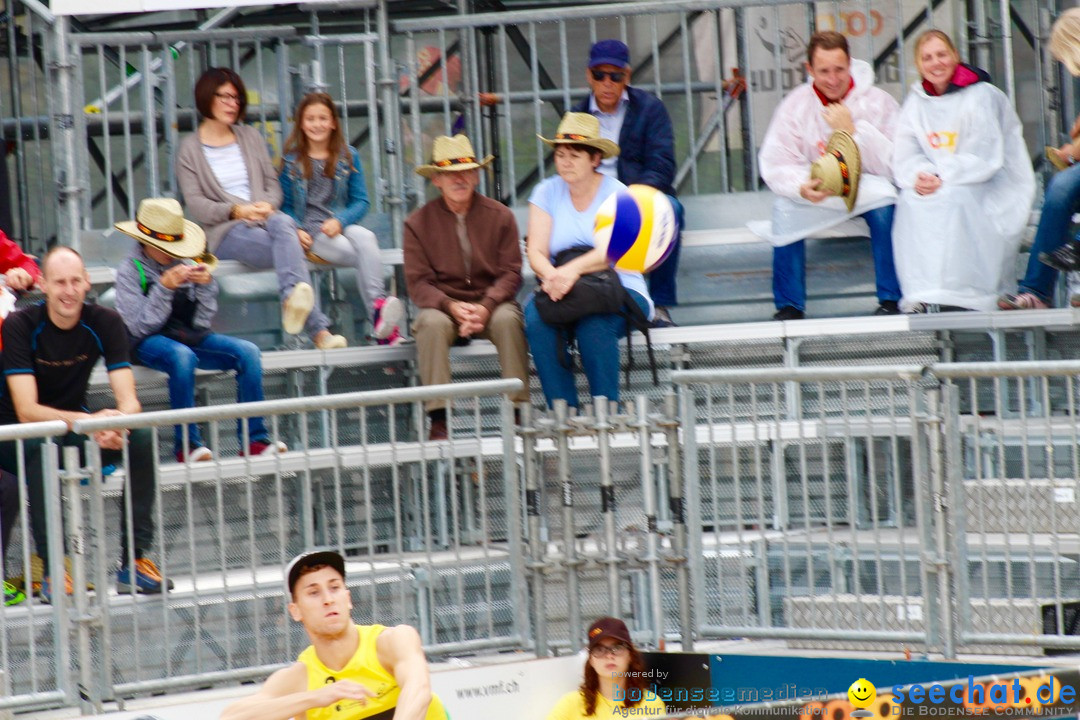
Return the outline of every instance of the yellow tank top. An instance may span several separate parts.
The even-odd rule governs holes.
[[[320,661],[313,646],[306,648],[298,657],[298,661],[306,665],[309,690],[314,690],[328,683],[343,680],[355,681],[371,690],[375,697],[368,699],[365,704],[350,700],[344,700],[332,706],[307,710],[307,720],[391,720],[400,694],[400,688],[392,674],[383,667],[377,657],[376,640],[385,627],[381,625],[355,625],[360,640],[358,649],[345,667],[337,671],[330,670]],[[437,696],[433,695],[426,716],[426,720],[448,720],[448,714]]]

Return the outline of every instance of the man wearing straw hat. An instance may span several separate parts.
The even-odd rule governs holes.
[[[431,164],[417,166],[416,173],[431,180],[441,195],[410,214],[404,225],[404,268],[410,298],[421,309],[412,329],[416,339],[421,382],[425,385],[450,383],[449,346],[474,337],[490,340],[496,346],[503,378],[520,378],[524,388],[511,399],[517,403],[529,401],[528,353],[521,310],[514,297],[522,284],[522,260],[517,223],[511,211],[499,202],[476,193],[480,170],[494,159],[491,155],[478,162],[469,138],[460,134],[453,137],[439,136],[434,139]],[[431,423],[429,440],[446,439],[448,433],[445,401],[431,401],[426,408]]]
[[[211,273],[218,260],[206,252],[205,234],[197,224],[185,219],[178,201],[168,198],[146,198],[140,203],[135,220],[116,223],[116,228],[139,241],[119,268],[115,285],[117,308],[127,328],[134,358],[144,365],[168,374],[170,405],[174,409],[194,407],[195,369],[236,370],[238,402],[254,402],[263,400],[261,358],[259,348],[249,341],[212,332],[209,326],[217,310],[218,286]],[[262,417],[251,417],[246,420],[246,430],[238,423],[241,455],[273,454],[286,450],[284,443],[272,441]],[[212,461],[213,453],[204,443],[197,424],[191,423],[185,438],[183,426],[175,426],[174,453],[179,462]]]
[[[46,301],[8,316],[0,329],[3,340],[2,366],[7,382],[0,395],[0,425],[61,420],[68,424],[90,417],[127,415],[141,412],[128,357],[128,343],[123,321],[114,310],[84,303],[90,284],[81,256],[72,248],[55,246],[43,259],[40,283]],[[149,429],[129,431],[110,430],[95,432],[92,438],[102,450],[102,463],[121,466],[127,458],[128,475],[124,495],[130,494],[130,527],[127,512],[122,512],[121,566],[116,579],[121,592],[159,593],[172,587],[146,554],[154,539],[153,507],[155,496],[154,452]],[[43,439],[22,441],[33,539],[46,571],[39,593],[48,602],[53,594],[46,531],[46,499],[42,458]],[[117,407],[88,413],[86,392],[93,366],[102,357]],[[0,468],[16,474],[20,468],[19,442],[0,442]],[[71,431],[57,441],[62,445],[82,448],[86,438]],[[71,592],[70,577],[65,577],[66,592]],[[127,508],[127,499],[121,499],[121,508]]]
[[[795,320],[804,318],[806,299],[805,238],[826,230],[836,231],[851,219],[863,218],[844,231],[854,235],[866,235],[869,227],[879,305],[873,315],[898,315],[901,293],[892,254],[892,223],[896,192],[891,181],[892,138],[899,107],[894,97],[874,86],[873,69],[865,62],[851,59],[846,38],[835,31],[815,32],[808,45],[806,68],[810,80],[787,95],[775,110],[759,153],[760,175],[777,197],[771,221],[749,223],[750,229],[774,244],[773,267],[774,320]]]

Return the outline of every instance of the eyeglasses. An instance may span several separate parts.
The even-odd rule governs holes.
[[[625,79],[628,73],[621,71],[604,71],[593,69],[591,69],[590,72],[594,80],[601,83],[605,78],[609,78],[614,84],[622,83]]]
[[[590,649],[590,653],[591,657],[599,659],[609,655],[613,657],[619,657],[629,653],[629,646],[623,643],[616,643],[611,645],[597,645]]]
[[[240,97],[234,94],[218,92],[214,92],[214,96],[223,102],[238,104],[240,101]]]

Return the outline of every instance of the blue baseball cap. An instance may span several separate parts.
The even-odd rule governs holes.
[[[592,45],[590,49],[588,67],[593,68],[600,65],[610,65],[622,68],[630,68],[630,57],[629,50],[626,44],[616,39],[606,39],[598,41]]]

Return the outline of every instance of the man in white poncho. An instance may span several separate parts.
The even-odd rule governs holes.
[[[897,128],[893,162],[896,181],[901,189],[894,230],[896,262],[904,293],[903,308],[911,312],[923,312],[930,303],[951,308],[990,311],[996,308],[998,296],[1011,288],[1020,236],[1028,220],[1035,191],[1035,180],[1019,120],[1007,97],[989,82],[987,73],[959,62],[958,53],[947,35],[934,29],[919,36],[914,53],[922,80],[914,85],[903,106]]]
[[[808,45],[806,67],[810,81],[790,92],[777,107],[760,150],[759,167],[762,178],[778,197],[774,205],[772,221],[748,223],[752,231],[773,243],[773,291],[778,320],[802,319],[805,311],[805,238],[861,217],[865,222],[852,223],[851,235],[866,235],[869,226],[876,275],[877,315],[896,315],[901,294],[893,263],[891,230],[896,193],[891,181],[892,136],[899,105],[888,93],[874,86],[873,69],[865,62],[851,60],[846,37],[833,31],[815,32]],[[820,189],[820,180],[810,180],[810,165],[822,155],[829,137],[839,129],[853,136],[860,150],[861,168],[856,205],[849,211],[843,200]]]

